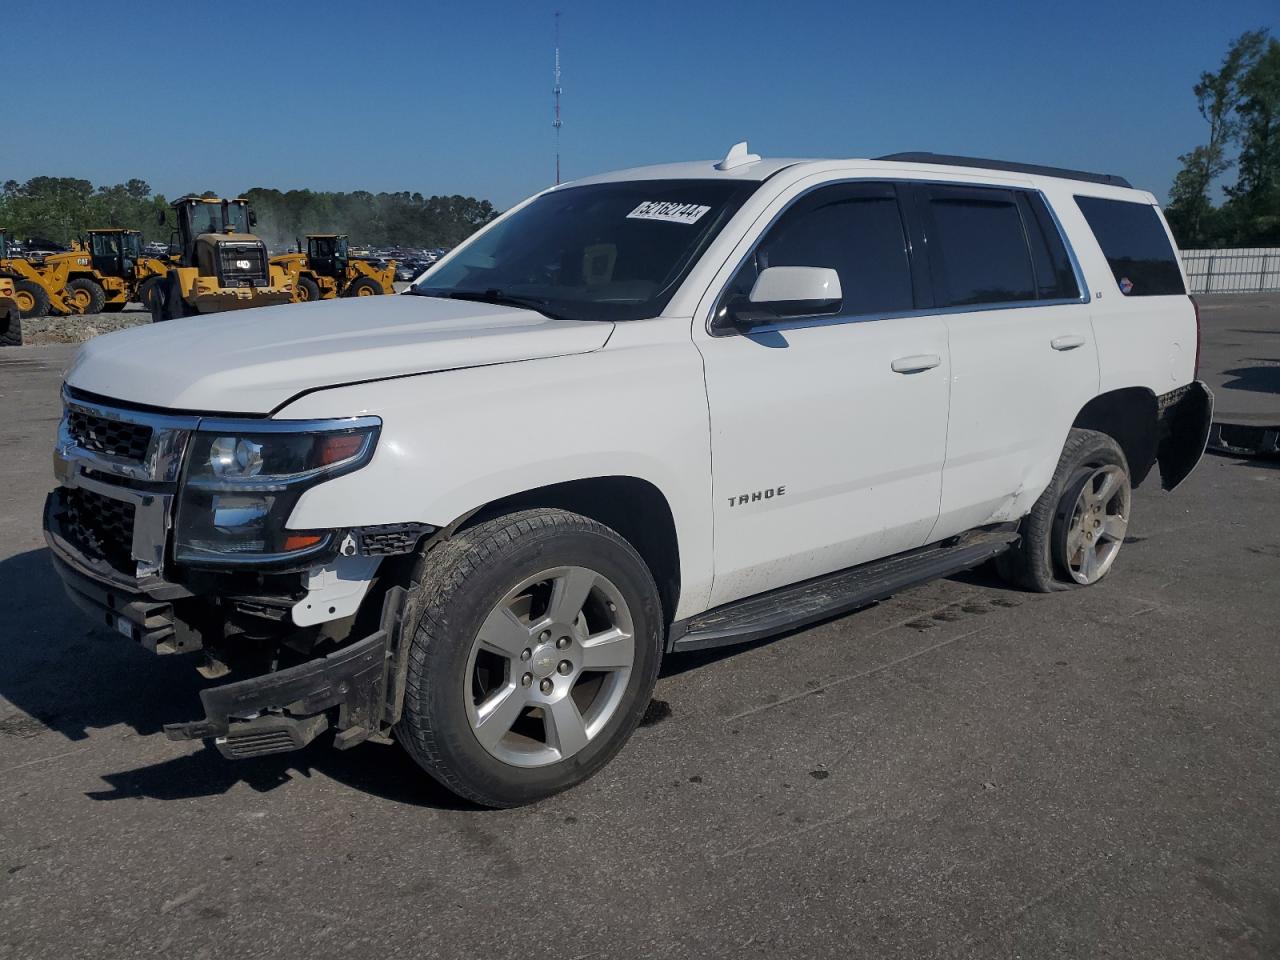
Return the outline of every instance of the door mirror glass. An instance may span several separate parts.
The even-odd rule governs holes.
[[[757,325],[791,318],[832,315],[840,310],[843,298],[840,279],[836,270],[826,267],[792,266],[768,267],[761,271],[746,298],[739,297],[729,306],[733,321],[740,325]]]

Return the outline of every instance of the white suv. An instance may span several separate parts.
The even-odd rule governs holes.
[[[406,295],[283,306],[127,330],[87,343],[68,375],[45,525],[57,568],[73,597],[103,622],[159,653],[195,652],[207,678],[233,677],[202,692],[206,718],[167,727],[171,738],[212,738],[229,758],[297,749],[332,727],[337,748],[394,734],[424,768],[459,795],[492,806],[523,804],[585,780],[616,754],[643,715],[664,654],[763,637],[866,605],[912,585],[993,560],[1011,581],[1040,592],[1094,583],[1112,568],[1130,520],[1130,490],[1157,465],[1166,489],[1182,481],[1203,454],[1212,398],[1197,378],[1198,318],[1156,200],[1115,176],[926,154],[843,161],[760,160],[739,143],[723,161],[635,169],[556,186],[517,206],[430,268]]]

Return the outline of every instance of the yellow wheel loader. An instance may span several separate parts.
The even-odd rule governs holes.
[[[21,344],[21,312],[15,296],[14,282],[10,279],[5,277],[0,277],[0,346],[16,346]]]
[[[270,263],[281,268],[294,282],[294,301],[299,302],[353,296],[388,295],[394,293],[395,261],[390,261],[382,270],[363,260],[350,258],[347,235],[311,234],[306,237],[308,250],[303,254],[299,240],[297,251],[273,257]]]
[[[11,256],[10,241],[7,231],[0,229],[0,277],[12,280],[14,290],[13,299],[17,302],[22,318],[44,317],[50,313],[69,314],[83,312],[66,298],[65,290],[68,270],[66,262],[56,262],[52,264],[37,264],[23,257]]]
[[[282,268],[269,262],[265,244],[249,231],[255,220],[246,200],[186,196],[171,203],[177,219],[177,257],[163,278],[155,277],[142,282],[139,295],[155,321],[290,302],[293,297],[293,283]]]
[[[76,244],[72,252],[48,255],[43,262],[47,266],[66,265],[65,298],[76,313],[116,312],[124,309],[128,301],[141,301],[140,288],[151,277],[166,277],[171,264],[158,259],[144,256],[142,250],[142,234],[138,231],[119,228],[89,230],[86,242]]]

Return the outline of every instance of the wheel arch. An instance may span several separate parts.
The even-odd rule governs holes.
[[[1089,401],[1077,415],[1071,427],[1098,431],[1112,437],[1122,449],[1128,464],[1132,486],[1137,487],[1149,474],[1156,461],[1159,439],[1159,415],[1157,398],[1150,389],[1142,387],[1126,387],[1099,394]]]
[[[449,534],[474,526],[494,517],[531,508],[561,509],[591,518],[613,529],[634,547],[648,566],[658,587],[667,621],[672,621],[678,605],[681,583],[679,541],[673,512],[666,496],[650,481],[633,476],[615,475],[563,481],[519,492],[493,500],[465,514],[444,530]]]

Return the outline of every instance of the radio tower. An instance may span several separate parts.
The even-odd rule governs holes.
[[[560,163],[560,130],[562,123],[560,110],[561,78],[559,38],[559,27],[560,11],[555,11],[555,63],[553,92],[554,98],[554,115],[553,126],[555,130],[556,171],[555,176],[555,184],[561,183]]]

